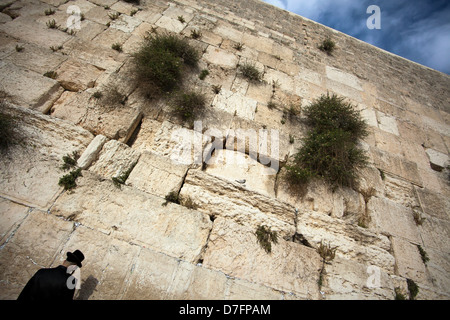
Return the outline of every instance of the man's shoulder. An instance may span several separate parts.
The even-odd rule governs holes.
[[[67,268],[66,268],[63,266],[57,266],[59,267],[51,268],[43,268],[39,270],[36,272],[36,276],[43,276],[59,274],[64,275],[67,273]]]

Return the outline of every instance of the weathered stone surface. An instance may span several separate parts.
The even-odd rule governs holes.
[[[243,153],[225,149],[215,150],[214,161],[208,162],[206,172],[212,175],[217,176],[230,181],[240,183],[245,188],[259,192],[265,195],[273,197],[275,194],[275,179],[277,171],[261,164],[254,159]]]
[[[126,15],[121,15],[118,19],[114,20],[110,23],[110,27],[113,28],[117,29],[126,33],[130,33],[134,31],[141,23],[142,21],[134,17]]]
[[[140,156],[139,160],[128,178],[126,184],[146,192],[162,197],[164,197],[171,192],[179,192],[188,169],[186,165],[179,164],[169,161],[165,158],[156,154],[149,152],[145,152]]]
[[[166,157],[172,161],[187,165],[195,164],[200,165],[202,162],[202,153],[209,140],[200,132],[188,129],[172,123],[168,121],[165,121],[161,124],[153,121],[143,122],[146,131],[140,132],[136,140],[135,144],[138,149],[151,151],[159,155]]]
[[[387,172],[400,177],[415,184],[422,187],[423,183],[418,171],[417,165],[416,163],[393,154],[388,153],[383,151],[376,148],[371,147],[370,152],[372,156],[374,165],[378,168],[385,172]]]
[[[104,106],[92,96],[95,91],[92,89],[80,92],[64,92],[58,100],[56,101],[51,110],[51,115],[58,118],[65,119],[74,124],[79,125],[97,135],[101,134],[111,139],[118,139],[122,142],[127,142],[140,120],[142,116],[141,111],[137,108],[132,107],[128,108],[124,108],[120,103],[108,107]]]
[[[283,236],[291,237],[295,232],[294,222],[295,216],[295,212],[294,208],[275,199],[266,196],[257,192],[253,192],[244,188],[239,182],[231,182],[202,172],[197,170],[189,170],[180,193],[181,196],[188,196],[196,203],[199,211],[204,212],[213,217],[223,217],[234,220],[239,223],[244,223],[253,226],[256,231],[257,225],[264,224],[279,232]]]
[[[377,266],[388,272],[394,272],[394,257],[389,253],[390,247],[390,241],[386,236],[380,235],[358,226],[344,222],[339,219],[330,217],[326,214],[309,211],[305,212],[300,211],[297,220],[297,227],[296,232],[302,236],[313,247],[318,248],[321,242],[327,244],[336,249],[336,256],[362,263],[369,263]]]
[[[246,119],[253,120],[255,116],[255,110],[257,105],[257,101],[243,96],[237,93],[223,89],[215,98],[213,102],[213,106],[217,108]]]
[[[73,59],[69,59],[62,64],[56,71],[57,75],[57,80],[61,85],[65,89],[71,91],[79,91],[94,87],[95,82],[102,72],[102,71],[92,65]]]
[[[321,265],[320,258],[316,250],[294,243],[279,239],[277,244],[273,244],[271,255],[259,246],[255,233],[256,229],[246,224],[240,224],[226,218],[217,218],[214,222],[214,226],[209,239],[208,247],[204,255],[203,266],[217,270],[221,270],[233,276],[254,282],[260,283],[279,290],[292,292],[303,298],[318,299],[318,289],[317,282]]]
[[[371,221],[369,225],[371,230],[381,232],[400,237],[417,244],[421,244],[421,241],[418,230],[413,218],[412,209],[405,207],[387,199],[372,197],[367,204],[367,208]],[[402,228],[398,228],[399,225],[402,225]]]
[[[411,279],[418,283],[421,283],[429,285],[431,284],[425,265],[423,262],[417,245],[409,242],[397,237],[392,237],[392,245],[396,263],[396,270],[397,274],[405,278]]]
[[[444,196],[435,193],[430,190],[418,188],[419,187],[414,187],[418,200],[423,211],[428,215],[441,219],[446,220],[450,220],[450,203],[449,199]]]
[[[329,265],[325,265],[324,283],[321,290],[325,299],[336,300],[392,300],[394,297],[394,288],[391,280],[386,272],[373,266],[357,262],[336,257]]]
[[[56,97],[62,93],[59,85],[57,81],[31,71],[23,69],[12,64],[7,64],[3,62],[0,62],[0,80],[2,84],[2,89],[7,93],[11,100],[18,104],[20,104],[45,113],[49,109],[48,105],[49,105],[48,101],[54,101]]]
[[[7,156],[1,156],[0,161],[0,194],[5,197],[31,206],[46,209],[60,192],[61,188],[58,184],[58,180],[65,173],[58,168],[63,164],[62,157],[75,151],[81,152],[93,138],[89,132],[59,119],[55,119],[35,111],[10,105],[5,105],[3,110],[20,120],[17,123],[17,131],[21,133],[21,141],[12,147]]]
[[[94,161],[97,159],[98,155],[102,148],[105,143],[106,143],[107,139],[106,137],[102,135],[97,135],[91,142],[77,161],[78,168],[79,167],[83,169],[87,169],[92,163]]]
[[[116,140],[110,140],[104,144],[98,156],[98,159],[92,165],[89,170],[105,177],[111,178],[114,177],[119,177],[133,167],[137,162],[140,156],[140,154],[126,145]]]
[[[80,300],[94,299],[95,300],[112,300],[120,298],[126,286],[126,281],[132,272],[132,265],[140,251],[139,247],[105,234],[96,230],[80,225],[74,231],[59,253],[57,259],[52,267],[56,266],[66,258],[66,252],[70,251],[72,252],[77,249],[82,251],[85,257],[81,271],[81,288],[76,294],[75,299]]]
[[[22,40],[36,44],[42,47],[46,47],[47,48],[52,46],[57,47],[62,45],[72,37],[64,32],[54,29],[50,29],[46,26],[46,22],[52,19],[46,19],[41,23],[34,20],[36,19],[25,16],[21,16],[7,23],[0,25],[0,30],[6,33]],[[40,10],[46,10],[45,7]]]
[[[212,64],[218,65],[224,68],[235,68],[238,62],[238,59],[234,54],[213,46],[209,46],[206,52],[203,56],[204,59],[208,62]]]
[[[26,283],[39,268],[49,267],[56,257],[59,249],[62,247],[73,229],[73,223],[55,217],[37,210],[33,210],[21,224],[14,234],[7,243],[3,245],[0,251],[0,294],[2,299],[16,299]]]
[[[89,173],[85,171],[77,181],[78,186],[70,193],[66,193],[59,197],[52,208],[52,214],[72,219],[90,228],[96,229],[112,235],[117,238],[150,248],[177,258],[193,262],[197,260],[205,244],[212,225],[207,215],[181,206],[170,203],[163,207],[164,199],[149,194],[126,186],[116,187],[111,180],[98,180]]]
[[[26,217],[29,209],[26,207],[13,202],[3,198],[0,198],[0,246],[4,244],[8,239],[9,235],[10,236]]]
[[[447,252],[447,250],[442,248],[447,248],[448,240],[450,236],[450,222],[447,220],[443,220],[436,218],[432,216],[425,216],[425,220],[423,222],[419,227],[421,237],[425,246],[433,248],[437,250],[444,250]]]
[[[430,164],[433,169],[437,171],[441,171],[444,167],[445,168],[448,163],[449,159],[448,155],[432,149],[427,149],[425,150],[430,160]]]

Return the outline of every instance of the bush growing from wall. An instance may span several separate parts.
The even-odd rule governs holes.
[[[328,93],[319,98],[304,110],[305,121],[309,129],[303,145],[295,155],[293,164],[287,166],[289,180],[296,184],[304,184],[314,177],[322,178],[334,186],[353,186],[357,178],[356,170],[367,164],[367,158],[364,151],[358,148],[357,142],[368,134],[367,125],[361,117],[358,111],[350,103],[346,103],[344,99],[334,94],[330,96]]]

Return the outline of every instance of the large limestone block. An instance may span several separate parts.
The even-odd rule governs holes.
[[[439,219],[432,216],[425,216],[425,220],[423,222],[419,227],[421,237],[425,246],[433,248],[437,250],[441,250],[444,252],[448,252],[448,245],[450,237],[450,221],[446,220]]]
[[[181,22],[177,19],[172,18],[162,15],[159,19],[155,24],[157,26],[166,29],[171,32],[178,33],[180,33],[186,26],[187,25]]]
[[[360,81],[355,75],[347,73],[334,67],[326,66],[326,75],[328,79],[344,84],[353,88],[357,90],[362,91],[362,87]]]
[[[40,211],[35,210],[31,212],[13,235],[0,251],[0,294],[1,298],[16,299],[26,283],[39,268],[49,268],[56,257],[58,252],[62,247],[73,230],[73,223],[58,218]]]
[[[448,294],[450,294],[450,276],[449,278],[450,270],[450,253],[437,250],[429,248],[425,248],[427,254],[430,260],[427,263],[427,269],[429,273],[431,279],[434,285],[439,290]]]
[[[222,49],[210,45],[207,49],[205,55],[204,53],[203,58],[209,63],[214,64],[212,65],[217,65],[223,68],[229,68],[227,69],[236,68],[238,61],[238,57],[232,53]]]
[[[123,299],[128,300],[163,300],[167,298],[167,293],[173,281],[174,276],[178,267],[179,263],[176,259],[167,255],[145,248],[143,248],[140,252],[138,257],[133,265],[133,271],[128,280],[129,284],[124,292]]]
[[[152,146],[154,137],[159,130],[161,126],[161,122],[152,119],[144,116],[141,121],[139,130],[137,133],[137,135],[132,144],[132,148],[140,152],[150,151]]]
[[[213,102],[214,107],[227,112],[231,114],[234,114],[239,117],[250,120],[253,120],[255,116],[255,112],[257,104],[257,101],[250,98],[244,96],[238,93],[222,89],[219,94],[216,95]]]
[[[35,72],[18,67],[11,63],[7,62],[0,62],[0,81],[2,84],[2,88],[12,101],[18,104],[26,106],[44,113],[48,111],[49,105],[61,95],[62,91],[58,82]]]
[[[394,287],[391,279],[386,272],[372,265],[336,257],[331,263],[325,265],[324,277],[323,284],[321,289],[322,295],[326,300],[392,300],[394,297]]]
[[[98,156],[98,159],[92,165],[89,170],[105,177],[111,178],[114,177],[119,177],[133,167],[137,162],[141,154],[124,144],[116,140],[110,140],[104,144]]]
[[[130,33],[134,31],[141,23],[142,21],[132,16],[126,15],[121,15],[118,19],[111,21],[110,26],[112,28],[114,28],[126,33]]]
[[[101,74],[103,72],[96,67],[90,64],[74,59],[69,59],[60,65],[57,71],[57,80],[61,85],[65,89],[71,91],[79,91],[94,87],[94,86],[97,79]]]
[[[226,218],[219,218],[215,221],[204,257],[203,266],[221,271],[233,276],[280,290],[294,293],[303,298],[318,299],[318,287],[317,282],[321,265],[320,258],[316,250],[278,238],[278,244],[272,244],[272,251],[269,255],[258,243],[255,233],[256,229],[246,224],[241,224]]]
[[[399,132],[398,130],[397,123],[394,117],[387,115],[383,112],[377,111],[378,123],[380,129],[389,133],[399,136]]]
[[[277,170],[264,166],[257,161],[246,154],[232,150],[220,149],[221,150],[216,150],[211,162],[208,162],[206,172],[210,174],[234,182],[242,183],[242,186],[250,190],[254,190],[270,197],[275,197],[275,192],[274,187]]]
[[[428,273],[422,259],[417,245],[409,242],[403,239],[396,237],[392,237],[392,246],[395,257],[396,263],[396,268],[397,274],[405,278],[411,279],[418,283],[422,283],[424,284],[431,285],[431,282],[428,276]]]
[[[111,72],[115,71],[122,65],[127,56],[111,48],[111,45],[115,43],[114,34],[109,33],[105,34],[103,32],[97,36],[94,40],[98,38],[103,42],[99,43],[96,41],[86,41],[75,37],[71,39],[64,44],[63,52],[67,54],[72,58],[76,58],[91,64],[101,69]],[[121,41],[125,41],[127,38],[126,34],[118,30],[114,30],[123,34]]]
[[[169,161],[165,158],[156,154],[148,152],[144,152],[137,163],[126,182],[128,185],[149,193],[162,197],[164,197],[171,192],[178,192],[181,187],[188,169],[187,165],[183,165]]]
[[[78,186],[70,193],[65,193],[59,197],[52,209],[53,214],[74,220],[90,228],[96,229],[106,233],[110,233],[118,239],[141,245],[177,258],[189,261],[197,261],[206,242],[212,223],[207,215],[181,206],[170,203],[163,207],[164,199],[149,194],[126,186],[116,187],[111,180],[99,179],[89,172],[83,172],[83,177],[78,178],[77,182]]]
[[[119,103],[113,106],[104,106],[92,96],[95,90],[90,89],[80,92],[64,92],[58,100],[56,101],[51,110],[51,115],[58,118],[65,119],[74,124],[79,125],[97,135],[101,134],[111,139],[117,139],[125,143],[127,142],[142,117],[142,114],[138,107],[130,106],[124,106]]]
[[[164,121],[162,125],[153,121],[147,122],[150,127],[145,126],[145,132],[139,133],[135,143],[137,148],[140,150],[147,150],[159,155],[166,157],[174,162],[186,165],[196,164],[199,165],[202,163],[203,151],[209,142],[208,136],[204,135],[199,130],[191,130],[172,123],[168,121]]]
[[[43,47],[36,45],[32,43],[27,43],[22,45],[24,49],[20,52],[14,51],[12,54],[5,58],[5,61],[9,61],[15,65],[23,68],[27,70],[30,70],[42,75],[48,71],[55,71],[63,61],[67,60],[67,57],[59,53],[53,53],[49,47]]]
[[[394,175],[402,178],[418,186],[423,186],[423,182],[419,173],[417,164],[414,162],[405,159],[397,155],[388,153],[373,147],[370,147],[370,153],[373,159],[373,162],[376,167],[383,171]]]
[[[450,220],[450,202],[449,198],[431,191],[432,190],[414,187],[415,193],[417,196],[420,205],[424,213],[431,216],[441,219],[446,220]]]
[[[429,148],[425,150],[429,158],[430,164],[433,169],[437,171],[442,171],[442,169],[446,167],[449,163],[449,157],[448,155],[430,148]]]
[[[6,105],[3,110],[17,119],[16,126],[21,135],[21,141],[11,147],[8,153],[0,158],[0,195],[21,203],[46,210],[62,189],[58,184],[59,178],[65,173],[59,168],[63,164],[62,157],[75,151],[81,153],[93,138],[92,134],[82,128],[74,126],[64,121],[24,108]]]
[[[233,220],[239,223],[245,223],[252,226],[256,230],[258,225],[264,224],[279,232],[283,236],[292,237],[295,232],[294,222],[295,216],[295,209],[287,204],[278,201],[255,191],[251,191],[245,188],[239,182],[233,182],[214,176],[208,174],[198,170],[189,170],[180,193],[181,196],[189,196],[198,207],[199,211],[204,212],[213,217],[225,217]]]
[[[92,162],[96,160],[100,151],[105,143],[106,143],[107,139],[106,137],[102,135],[97,135],[91,142],[85,150],[81,155],[77,161],[77,165],[79,168],[86,169],[92,164]]]
[[[27,215],[29,208],[18,204],[13,202],[6,199],[0,198],[0,245],[3,245],[8,238],[23,221]]]
[[[77,250],[81,250],[85,257],[81,271],[81,287],[74,299],[81,300],[93,299],[96,300],[115,300],[120,299],[126,285],[126,281],[132,272],[132,266],[140,251],[140,247],[114,238],[101,232],[79,225],[65,244],[60,253],[55,261],[54,266],[56,266],[65,259],[66,252]]]
[[[372,197],[367,204],[367,209],[371,220],[369,224],[370,229],[406,239],[412,243],[421,244],[422,242],[416,225],[413,216],[412,209],[405,207],[390,200],[382,198]]]
[[[32,17],[20,16],[10,22],[0,25],[0,30],[10,35],[23,41],[34,43],[42,47],[52,47],[50,46],[58,47],[62,45],[72,37],[68,34],[57,29],[51,29],[46,26],[45,22],[41,23],[37,21]],[[45,19],[46,22],[53,19]],[[46,10],[44,8],[40,10]]]
[[[300,234],[313,248],[318,248],[321,243],[329,244],[331,247],[336,248],[336,256],[350,260],[358,261],[361,263],[369,263],[377,266],[383,269],[387,272],[393,272],[395,261],[393,256],[389,253],[390,249],[390,241],[386,236],[377,234],[371,231],[355,225],[347,223],[339,219],[334,218],[327,215],[311,211],[300,212],[297,218],[297,234]]]

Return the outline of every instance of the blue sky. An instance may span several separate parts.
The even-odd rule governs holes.
[[[405,58],[450,75],[450,0],[444,0],[309,0],[262,0],[276,6],[295,13],[335,29]],[[369,29],[365,23],[372,13],[365,13],[370,5],[377,5],[381,11],[381,29]]]

